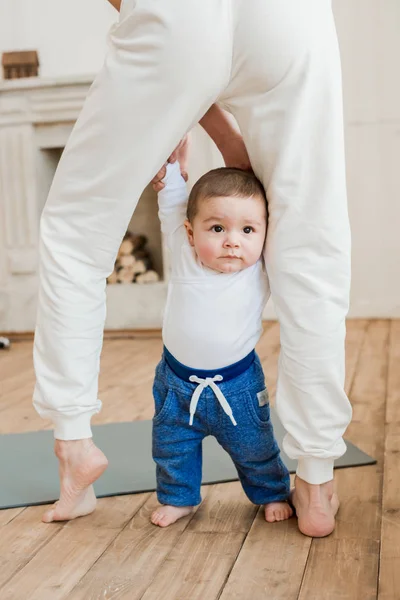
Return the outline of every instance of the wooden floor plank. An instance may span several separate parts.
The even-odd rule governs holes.
[[[353,406],[353,420],[347,431],[347,437],[359,444],[361,448],[378,459],[378,465],[348,469],[341,469],[336,472],[336,480],[341,504],[335,532],[326,539],[313,540],[301,589],[299,600],[341,599],[346,600],[375,600],[378,576],[383,448],[387,374],[389,322],[385,321],[376,321],[369,324],[350,395]]]
[[[149,587],[143,596],[143,600],[185,600],[189,599],[194,600],[212,600],[218,598],[231,568],[240,550],[245,534],[232,532],[226,533],[198,534],[191,532],[181,538],[165,562],[164,567],[154,583]]]
[[[9,407],[11,402],[17,402],[16,394],[20,393],[21,389],[29,385],[30,391],[30,397],[32,394],[34,377],[33,366],[26,368],[23,372],[1,379],[0,398],[0,411]],[[18,360],[22,359],[18,356]]]
[[[120,531],[147,499],[150,494],[137,494],[139,495],[115,497],[100,500],[98,510],[93,514],[62,525],[56,523],[50,524],[40,524],[38,514],[32,524],[36,529],[49,537],[48,542],[37,554],[6,583],[0,592],[1,600],[13,600],[27,598],[31,600],[61,600],[72,590],[113,541]],[[27,525],[21,529],[21,535],[29,529]],[[41,514],[43,507],[34,507]],[[24,552],[20,550],[19,554],[23,556]],[[28,508],[22,515],[28,512]]]
[[[395,425],[400,423],[400,320],[391,321],[390,350],[390,357],[388,375],[388,386],[386,418],[386,423],[388,424]]]
[[[143,596],[143,600],[188,600],[212,600],[219,597],[229,573],[239,553],[248,530],[255,516],[257,508],[247,500],[238,482],[211,486],[203,503],[166,559],[159,572]]]
[[[0,527],[2,527],[6,525],[10,522],[25,509],[25,507],[22,507],[18,508],[6,509],[0,510]]]
[[[160,359],[162,350],[162,342],[160,338],[150,340],[127,340],[125,343],[135,347],[139,347],[140,351],[133,361],[123,363],[123,368],[118,372],[104,374],[103,385],[100,389],[99,395],[103,402],[103,410],[93,418],[92,423],[96,425],[108,422],[119,422],[152,418],[154,412],[153,407],[152,388],[155,369]]]
[[[345,390],[347,394],[349,394],[355,375],[366,333],[368,325],[368,321],[364,319],[360,319],[347,322],[347,329],[345,349],[346,362],[345,375]]]
[[[58,523],[53,526],[46,525],[41,522],[41,518],[43,511],[43,507],[31,507],[24,510],[1,529],[0,542],[0,598],[3,598],[4,590],[3,586],[35,556],[41,548],[45,546],[54,536],[58,534],[63,525]]]
[[[7,378],[21,373],[21,366],[24,365],[31,364],[32,356],[32,341],[22,342],[12,344],[9,350],[2,350],[0,353],[0,382]],[[18,360],[14,359],[18,356]]]
[[[379,589],[378,600],[397,600],[400,596],[400,481],[399,477],[400,469],[400,423],[388,424],[385,452],[384,484],[382,511],[381,549],[380,558]]]
[[[14,406],[10,406],[1,412],[0,427],[0,434],[15,433],[24,433],[30,431],[37,431],[52,428],[52,422],[48,419],[42,419],[35,410],[32,404],[32,393],[33,389],[30,385],[29,388],[22,388],[23,397],[16,395],[18,399]]]
[[[191,520],[186,532],[193,532],[199,534],[234,532],[247,533],[257,513],[257,507],[249,501],[243,491],[240,482],[235,482],[223,483],[207,486],[203,486],[202,491],[207,490],[207,496]]]
[[[273,322],[267,330],[265,330],[256,348],[256,350],[259,356],[264,372],[271,405],[274,405],[276,392],[277,370],[278,361],[280,349],[280,328],[278,322]]]
[[[126,598],[130,600],[139,600],[156,575],[164,561],[173,548],[192,517],[191,515],[164,529],[154,526],[150,520],[151,513],[159,505],[153,493],[148,500],[99,559],[71,592],[68,596],[68,600],[99,600],[105,598],[109,600]],[[207,487],[203,491],[203,496],[207,496]]]
[[[400,321],[393,321],[391,325],[390,348],[386,418],[386,438],[385,445],[383,485],[381,543],[380,566],[378,600],[391,600],[400,598]]]
[[[291,519],[280,523],[266,523],[262,509],[260,509],[238,557],[221,596],[221,600],[243,600],[248,598],[254,600],[264,600],[268,598],[275,600],[293,600],[297,599],[311,543],[311,539],[299,533],[295,519]]]

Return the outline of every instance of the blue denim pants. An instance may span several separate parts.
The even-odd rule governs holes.
[[[180,363],[164,348],[163,357],[156,369],[153,391],[155,406],[155,414],[153,418],[153,458],[156,463],[157,496],[160,503],[178,506],[194,506],[201,502],[200,490],[202,475],[202,439],[212,434],[232,458],[245,493],[252,502],[258,505],[287,500],[289,496],[289,472],[281,460],[279,448],[274,436],[264,375],[258,356],[253,352],[240,362],[219,371],[200,371],[188,368]],[[221,375],[223,379],[215,382],[232,411],[232,418],[226,413],[222,401],[218,401],[213,384],[199,387],[199,381]],[[197,406],[190,425],[190,409],[196,389],[198,398]]]

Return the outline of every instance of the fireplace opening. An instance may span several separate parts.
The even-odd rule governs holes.
[[[164,280],[165,263],[164,265],[162,238],[158,216],[158,210],[157,195],[149,184],[144,190],[139,200],[128,226],[125,239],[122,243],[118,254],[114,271],[108,280],[108,284],[144,283],[148,284]],[[54,148],[42,148],[38,160],[39,173],[38,182],[39,186],[38,195],[40,202],[38,203],[39,213],[42,211],[51,186],[52,179],[64,148],[56,147]],[[132,240],[130,246],[126,239]]]

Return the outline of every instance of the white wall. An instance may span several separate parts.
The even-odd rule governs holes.
[[[399,0],[333,0],[341,48],[343,69],[349,206],[353,240],[352,314],[359,316],[400,316],[400,118],[400,4]]]
[[[349,207],[353,236],[353,279],[350,316],[400,316],[400,201],[400,82],[399,78],[400,36],[400,0],[333,0],[342,56],[343,67]],[[94,73],[100,68],[105,50],[107,31],[117,15],[105,0],[0,0],[0,51],[18,49],[38,48],[41,62],[41,76],[46,77]],[[218,160],[218,155],[214,153],[214,160]]]
[[[117,11],[105,0],[0,0],[0,52],[6,51],[34,49],[38,50],[40,63],[40,75],[44,77],[63,76],[95,73],[101,66],[105,52],[107,32],[117,17]]]

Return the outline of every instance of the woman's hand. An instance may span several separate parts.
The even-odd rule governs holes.
[[[180,165],[181,174],[184,180],[188,180],[187,168],[188,162],[188,155],[191,139],[191,134],[189,133],[184,136],[170,156],[167,162],[174,163],[178,160]],[[166,186],[162,181],[166,174],[166,165],[163,165],[152,180],[151,182],[153,189],[157,192],[161,191]]]

